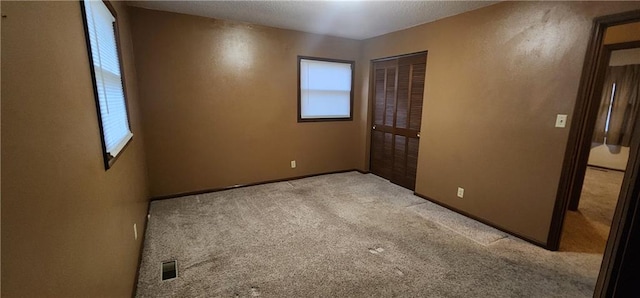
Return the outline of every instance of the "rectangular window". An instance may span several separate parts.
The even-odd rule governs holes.
[[[315,58],[298,56],[299,85],[298,108],[298,122],[352,120],[353,100],[353,87],[354,61]]]
[[[117,37],[116,13],[108,2],[98,1],[81,1],[92,78],[102,140],[105,166],[108,169],[131,139],[132,135],[129,124],[123,80],[121,70],[120,52]]]

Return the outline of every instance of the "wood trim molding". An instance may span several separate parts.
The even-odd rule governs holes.
[[[100,109],[99,97],[97,85],[97,79],[93,62],[93,54],[91,51],[91,46],[89,30],[85,6],[85,1],[79,0],[80,7],[84,30],[91,77],[96,108],[101,144],[103,155],[103,160],[105,171],[110,169],[120,155],[122,155],[129,143],[132,141],[133,137],[129,138],[123,149],[113,158],[107,151],[104,135],[104,128],[102,122],[102,117]],[[102,1],[113,16],[115,20],[113,24],[116,44],[116,48],[120,70],[120,75],[123,92],[125,108],[125,112],[127,117],[127,123],[129,131],[133,134],[131,129],[129,108],[124,65],[121,46],[120,35],[120,29],[118,25],[118,20],[117,13],[110,1]]]
[[[634,126],[635,136],[632,140],[628,163],[613,219],[599,274],[594,293],[594,297],[620,297],[635,296],[639,291],[640,286],[637,282],[637,271],[639,259],[637,253],[640,242],[640,236],[637,231],[640,227],[640,204],[638,198],[640,194],[640,140],[638,132],[640,128],[640,120],[636,114],[636,122]],[[635,48],[640,47],[640,41],[606,45],[605,51],[609,56],[612,50]],[[633,14],[636,21],[640,21],[640,9]]]
[[[355,69],[356,65],[354,60],[347,60],[327,58],[323,58],[299,55],[297,58],[297,94],[298,92],[297,101],[297,123],[308,122],[319,122],[342,121],[353,121],[354,109],[355,74]],[[330,118],[302,118],[301,111],[301,101],[302,97],[301,82],[300,75],[301,77],[301,71],[300,64],[302,59],[319,61],[340,63],[349,64],[351,65],[351,80],[350,103],[350,117]]]
[[[603,166],[591,165],[587,165],[588,168],[593,168],[598,170],[607,171],[621,172],[623,173],[626,171],[624,170],[616,169],[608,167]]]
[[[606,29],[612,26],[640,21],[640,9],[623,13],[601,17],[594,19],[591,37],[585,57],[584,65],[567,145],[547,242],[548,249],[555,250],[559,249],[566,209],[577,210],[592,137],[606,69],[612,49],[628,48],[629,43],[604,46],[603,42]],[[640,241],[637,232],[640,225],[638,196],[640,192],[640,137],[632,141],[629,160],[618,200],[593,297],[604,297],[625,296],[629,290],[638,291],[637,274],[632,268],[639,262],[636,254],[630,252],[638,248]],[[640,120],[636,120],[635,129],[640,130]]]
[[[640,203],[638,199],[640,192],[640,138],[636,137],[632,141],[628,165],[621,189],[618,203],[614,215],[598,278],[595,289],[594,297],[631,297],[637,295],[640,286],[637,282],[638,255],[637,251],[640,240],[640,235],[637,231],[640,227]],[[640,132],[640,120],[636,120],[634,129]],[[636,295],[630,295],[634,291]]]
[[[200,190],[159,196],[153,197],[149,200],[154,201],[170,199],[187,196],[194,195],[217,192],[234,189],[266,184],[273,183],[289,181],[312,177],[331,174],[335,174],[355,171],[364,174],[368,174],[368,172],[357,169],[349,169],[345,170],[342,170],[326,172],[297,176],[286,178],[269,180],[252,183],[243,184],[239,184],[230,186],[214,188]]]
[[[559,249],[564,220],[567,209],[576,211],[586,168],[591,140],[595,123],[595,119],[599,105],[599,96],[602,91],[602,84],[608,59],[605,55],[609,53],[603,44],[606,28],[615,25],[629,23],[640,20],[640,10],[601,17],[594,19],[591,36],[585,57],[584,64],[577,97],[572,119],[563,165],[547,241],[548,249],[555,251]]]
[[[425,55],[425,57],[428,53],[427,49],[423,51],[420,51],[411,53],[393,56],[380,58],[374,59],[371,60],[372,63],[398,59],[408,57],[420,55]]]
[[[492,222],[471,214],[429,197],[416,192],[413,194],[424,199],[440,206],[467,217],[492,227],[516,237],[543,248],[548,249],[546,243],[541,242],[528,237],[510,230],[502,227]]]

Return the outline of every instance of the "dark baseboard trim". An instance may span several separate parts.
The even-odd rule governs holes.
[[[415,195],[426,200],[445,208],[475,220],[492,227],[504,232],[521,239],[548,250],[552,250],[547,245],[547,244],[530,238],[504,228],[491,222],[473,215],[466,212],[433,199],[427,196],[414,192],[414,196]]]
[[[149,200],[156,201],[170,199],[181,197],[222,191],[245,187],[254,186],[272,183],[282,182],[312,177],[324,175],[342,173],[356,171],[363,174],[366,174],[366,172],[360,170],[354,169],[346,169],[348,170],[343,170],[326,172],[306,175],[290,177],[288,178],[277,179],[258,182],[245,184],[241,184],[223,187],[200,190],[196,191],[173,194],[153,197]]]
[[[143,230],[143,231],[142,235],[140,239],[141,243],[140,242],[139,256],[136,274],[135,276],[132,294],[132,298],[135,298],[137,295],[137,287],[139,279],[141,263],[142,261],[144,247],[145,239],[147,228],[149,217],[150,206],[150,202],[151,201],[147,202],[147,211],[145,215]]]
[[[624,173],[626,171],[624,170],[617,169],[601,166],[587,164],[588,167],[590,167],[604,170],[611,171],[615,171]]]
[[[370,172],[368,171],[357,169],[354,170],[362,174],[369,174]]]

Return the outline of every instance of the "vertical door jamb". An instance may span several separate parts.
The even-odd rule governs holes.
[[[640,21],[640,10],[595,18],[591,38],[585,58],[585,62],[565,156],[563,167],[546,247],[551,250],[557,250],[559,247],[563,223],[568,207],[577,208],[579,198],[578,187],[581,188],[584,176],[579,170],[588,157],[588,146],[591,141],[597,109],[601,96],[605,65],[604,59],[610,55],[611,47],[605,48],[603,44],[605,30],[611,26]],[[631,273],[623,269],[632,265],[629,250],[633,243],[637,244],[639,235],[633,235],[631,231],[638,228],[640,218],[638,196],[640,192],[640,139],[633,140],[628,164],[613,220],[594,294],[594,297],[608,297],[621,294],[622,289],[639,286],[631,283]],[[637,119],[635,125],[635,136],[640,135],[640,119]]]
[[[605,29],[610,26],[634,22],[640,20],[640,10],[624,13],[601,17],[595,19],[589,46],[587,50],[579,91],[574,110],[564,161],[551,223],[547,240],[546,248],[553,251],[558,250],[566,211],[577,205],[583,180],[591,141],[598,107],[605,73],[603,62],[605,51],[603,44]]]

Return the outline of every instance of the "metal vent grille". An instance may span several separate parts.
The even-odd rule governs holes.
[[[162,262],[161,267],[161,279],[162,281],[169,280],[176,278],[178,274],[177,267],[177,262],[176,260],[172,260],[170,261]]]

